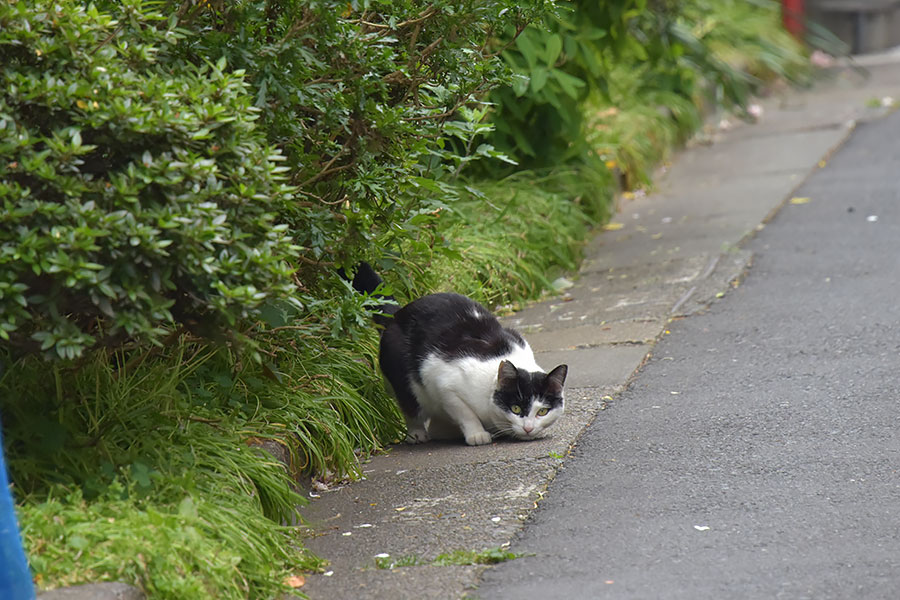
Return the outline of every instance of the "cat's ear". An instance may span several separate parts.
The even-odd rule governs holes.
[[[564,364],[558,366],[548,373],[546,379],[546,388],[548,393],[556,395],[561,395],[567,374],[568,366]]]
[[[509,361],[505,360],[500,363],[498,371],[498,383],[497,388],[502,389],[514,387],[518,386],[518,369]]]

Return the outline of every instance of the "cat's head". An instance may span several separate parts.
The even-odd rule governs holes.
[[[505,420],[500,423],[501,433],[506,433],[520,439],[533,439],[539,436],[563,414],[564,408],[563,388],[567,372],[567,365],[559,365],[548,373],[533,372],[518,368],[509,361],[502,361],[499,366],[497,384],[493,398],[494,403]]]

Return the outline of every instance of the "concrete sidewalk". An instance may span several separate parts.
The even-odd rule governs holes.
[[[591,424],[602,429],[604,400],[623,389],[672,319],[700,310],[737,283],[753,256],[741,244],[791,197],[793,190],[849,135],[855,122],[881,116],[888,108],[871,106],[873,99],[900,98],[900,62],[871,66],[868,76],[844,67],[816,89],[766,101],[761,122],[714,133],[711,145],[698,144],[680,153],[651,195],[623,202],[614,222],[622,227],[599,234],[590,244],[576,284],[563,295],[532,306],[505,320],[526,335],[545,367],[564,362],[570,366],[566,414],[546,439],[530,442],[501,441],[484,447],[431,443],[418,446],[400,446],[364,465],[366,479],[323,494],[302,511],[311,526],[307,547],[330,562],[329,575],[311,575],[302,591],[314,599],[391,599],[461,598],[477,584],[481,566],[375,568],[375,555],[386,553],[394,560],[409,556],[424,564],[452,550],[479,550],[506,545],[521,528],[580,433]]]

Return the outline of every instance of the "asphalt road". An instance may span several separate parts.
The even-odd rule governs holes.
[[[749,244],[755,261],[742,284],[703,313],[673,323],[638,376],[585,433],[512,549],[532,555],[489,569],[472,597],[492,600],[533,598],[710,599],[745,598],[900,599],[900,257],[900,112],[860,127],[822,170],[817,170],[795,195],[809,202],[789,203]]]

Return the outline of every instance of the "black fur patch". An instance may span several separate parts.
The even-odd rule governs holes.
[[[545,403],[552,409],[558,408],[563,402],[561,390],[554,385],[554,381],[559,375],[554,375],[538,372],[531,372],[516,367],[516,373],[514,378],[500,378],[500,384],[494,394],[494,402],[508,412],[512,412],[512,406],[516,405],[520,407],[523,414],[528,414],[531,410],[534,399],[539,399]],[[556,369],[550,373],[556,373]]]
[[[422,362],[431,354],[438,353],[447,360],[468,357],[487,359],[508,355],[516,347],[526,345],[520,334],[503,326],[484,306],[462,295],[450,293],[440,293],[422,297],[397,310],[388,321],[382,336],[380,350],[380,362],[383,373],[393,388],[401,407],[407,415],[418,414],[419,406],[408,382],[421,380],[419,373]]]
[[[423,297],[405,306],[394,315],[394,321],[409,339],[417,367],[427,355],[437,352],[448,360],[470,356],[486,359],[502,356],[511,352],[515,346],[524,346],[525,342],[517,332],[502,327],[498,320],[482,305],[462,295],[449,293],[441,293]]]

